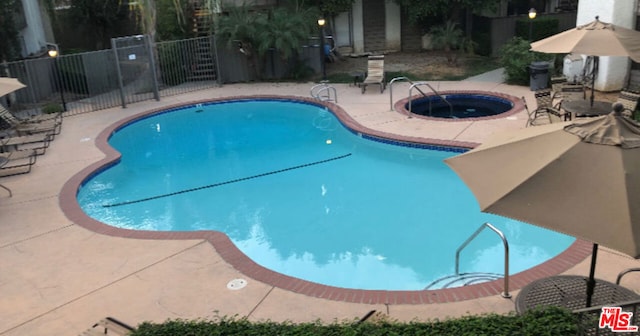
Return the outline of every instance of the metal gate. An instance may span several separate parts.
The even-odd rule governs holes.
[[[115,55],[116,69],[118,75],[120,94],[122,102],[122,107],[126,107],[127,104],[151,99],[152,97],[159,101],[159,94],[155,63],[155,58],[147,35],[137,35],[133,36],[116,38],[112,38],[112,49]]]

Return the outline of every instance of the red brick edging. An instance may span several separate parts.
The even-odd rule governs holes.
[[[96,233],[112,236],[139,239],[157,239],[162,240],[183,239],[203,239],[211,243],[222,258],[240,272],[248,277],[282,289],[314,297],[347,302],[374,304],[422,304],[454,302],[502,294],[503,290],[503,279],[462,287],[445,289],[404,291],[396,290],[366,290],[341,288],[319,284],[278,273],[257,264],[238,249],[224,233],[217,231],[200,231],[178,232],[130,230],[109,226],[86,215],[77,202],[77,192],[84,182],[97,172],[107,168],[119,160],[121,154],[108,145],[108,138],[120,128],[136,120],[172,109],[195,104],[222,101],[267,99],[300,101],[325,107],[334,113],[345,126],[356,132],[391,140],[433,145],[472,148],[478,144],[426,138],[402,136],[370,129],[359,124],[340,107],[334,104],[304,97],[288,96],[235,96],[173,105],[140,113],[116,122],[105,129],[96,137],[96,146],[106,154],[105,158],[86,167],[69,179],[62,188],[59,199],[61,209],[72,222]],[[527,270],[510,276],[510,291],[519,289],[535,280],[565,271],[591,254],[591,244],[577,239],[569,248],[555,257],[539,265]]]

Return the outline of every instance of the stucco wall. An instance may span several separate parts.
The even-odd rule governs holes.
[[[386,51],[400,51],[401,47],[401,15],[400,6],[392,0],[385,0],[385,9],[386,13],[385,22],[385,27]]]
[[[41,18],[39,4],[37,0],[22,0],[27,26],[20,31],[24,44],[23,45],[23,57],[40,52],[45,47],[47,42]]]
[[[363,20],[363,11],[362,4],[363,0],[355,0],[352,8],[353,22],[353,51],[356,55],[364,52],[364,43]]]
[[[625,28],[634,29],[635,25],[637,4],[637,0],[580,0],[578,8],[577,25],[585,24],[593,21],[597,15],[601,21],[611,23]],[[595,85],[595,90],[606,91],[613,91],[622,89],[626,85],[631,62],[629,58],[625,57],[600,57],[600,70],[597,75]]]

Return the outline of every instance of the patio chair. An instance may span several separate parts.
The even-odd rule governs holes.
[[[557,109],[552,106],[552,91],[549,89],[542,89],[536,91],[534,95],[536,99],[537,106],[535,110],[529,111],[526,101],[523,96],[525,108],[528,114],[528,118],[526,127],[540,125],[558,121],[557,118],[561,118],[562,120],[566,120],[566,116]]]
[[[37,155],[43,155],[53,139],[53,135],[48,133],[40,133],[36,134],[23,136],[8,136],[0,139],[0,153],[10,152],[18,150],[34,150]]]
[[[15,175],[28,173],[31,171],[31,167],[36,163],[36,154],[34,150],[21,150],[5,153],[0,153],[0,161],[2,164],[0,167],[0,175],[2,177]]]
[[[368,61],[368,68],[366,76],[362,83],[360,83],[362,93],[364,94],[368,85],[371,84],[375,84],[380,85],[380,92],[382,93],[386,86],[385,82],[384,59],[384,55],[380,55],[378,56],[369,56]]]
[[[635,111],[637,110],[640,97],[640,93],[626,90],[622,90],[619,95],[616,101],[617,103],[621,103],[623,105],[624,109],[622,113],[626,116],[631,118],[635,118]]]
[[[558,109],[562,109],[562,101],[582,100],[586,99],[586,92],[584,84],[574,83],[566,83],[558,85],[559,91],[554,95],[553,99],[559,99],[558,103],[553,106]]]
[[[43,120],[39,122],[29,122],[18,119],[5,108],[0,105],[0,121],[7,125],[7,128],[14,131],[19,135],[26,135],[38,133],[49,133],[54,136],[60,133],[62,123],[61,119],[55,119]]]
[[[550,78],[550,82],[552,91],[552,102],[556,99],[560,99],[562,95],[560,91],[562,85],[569,83],[567,77],[563,76],[556,76]]]

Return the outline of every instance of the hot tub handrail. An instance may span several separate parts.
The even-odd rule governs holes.
[[[483,229],[488,228],[495,232],[501,239],[503,243],[505,251],[504,266],[504,290],[501,295],[505,298],[509,298],[512,296],[509,292],[509,247],[507,239],[501,231],[489,223],[485,222],[457,249],[455,259],[455,276],[459,275],[459,261],[460,253],[472,240],[476,238]]]
[[[409,77],[399,76],[401,77],[396,77],[391,80],[388,85],[389,85],[390,99],[390,111],[394,111],[393,100],[393,84],[394,82],[404,80],[410,83],[410,84],[414,84],[415,83],[408,78]],[[423,96],[427,97],[427,96],[423,91],[418,88],[416,88]],[[409,117],[411,117],[410,114]]]
[[[408,99],[409,103],[408,114],[409,112],[409,117],[411,117],[412,109],[411,111],[412,103],[412,91],[415,87],[418,91],[423,92],[417,87],[420,86],[427,86],[432,92],[446,103],[449,107],[450,111],[450,116],[448,117],[453,117],[453,105],[443,96],[434,89],[431,85],[426,82],[419,82],[412,84],[409,89],[409,95]],[[431,116],[432,109],[431,104],[432,103],[430,99],[429,100],[429,116]]]

